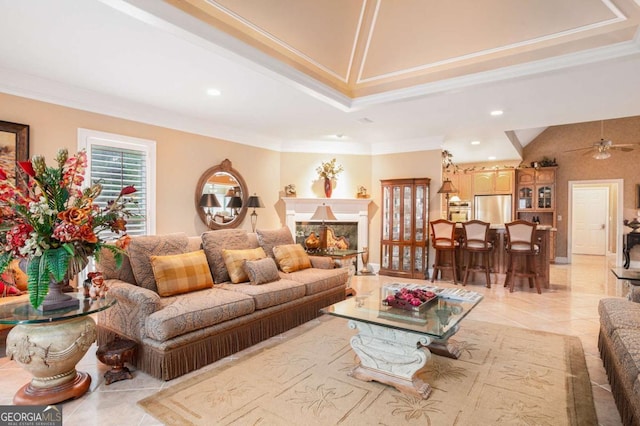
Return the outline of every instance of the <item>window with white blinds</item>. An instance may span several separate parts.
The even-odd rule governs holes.
[[[102,186],[102,193],[94,202],[104,208],[110,200],[115,199],[124,187],[131,185],[136,188],[136,192],[126,197],[133,200],[127,206],[127,210],[134,214],[127,219],[127,232],[130,236],[155,234],[155,142],[126,136],[110,134],[84,129],[78,129],[78,141],[79,149],[86,149],[88,162],[85,180],[87,187],[90,183],[99,182]],[[117,235],[109,235],[108,230],[101,237],[108,240]]]
[[[108,201],[116,199],[123,187],[130,186],[136,187],[136,192],[124,199],[131,199],[125,208],[134,215],[127,218],[127,234],[132,235],[146,235],[146,201],[147,197],[146,168],[146,156],[144,152],[97,145],[93,145],[91,151],[90,174],[91,183],[101,183],[102,189],[101,195],[93,201],[102,208],[107,207]],[[115,236],[104,230],[103,238],[108,239]]]

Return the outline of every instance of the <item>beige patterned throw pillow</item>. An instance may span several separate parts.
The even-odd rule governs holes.
[[[272,258],[268,257],[258,260],[244,260],[244,268],[252,285],[257,285],[264,284],[280,280],[280,277],[276,263]]]
[[[205,254],[202,250],[177,255],[161,256],[151,256],[151,263],[158,290],[159,296],[169,296],[212,287],[213,281]]]
[[[252,247],[246,231],[239,229],[225,229],[221,230],[209,231],[202,234],[202,245],[208,260],[215,283],[219,283],[231,281],[222,255],[222,249],[227,249],[232,250],[256,248]]]
[[[273,251],[278,265],[283,272],[289,273],[304,269],[311,268],[311,263],[309,257],[302,246],[299,244],[289,244],[287,245],[282,245],[274,247]]]
[[[266,257],[264,250],[260,247],[254,249],[236,250],[232,250],[222,249],[222,255],[230,278],[233,283],[239,283],[249,281],[249,278],[243,266],[245,260],[251,260],[262,259]]]
[[[157,288],[150,260],[150,256],[158,256],[180,254],[185,252],[188,244],[188,238],[186,234],[182,233],[175,234],[133,237],[127,250],[129,255],[130,262],[137,285],[157,292]]]
[[[265,230],[257,229],[256,231],[259,243],[269,257],[275,258],[273,250],[274,247],[282,245],[294,244],[295,242],[288,227],[284,227],[274,230]]]

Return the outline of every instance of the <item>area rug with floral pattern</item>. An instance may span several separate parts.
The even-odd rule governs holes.
[[[464,321],[454,339],[462,349],[462,355],[456,360],[433,355],[419,376],[434,389],[427,400],[403,394],[392,387],[375,382],[363,382],[347,374],[359,363],[348,342],[355,331],[348,328],[346,319],[323,317],[315,326],[306,328],[301,334],[283,339],[239,359],[211,366],[193,377],[175,384],[139,402],[146,411],[166,425],[224,425],[231,424],[254,425],[398,425],[482,425],[507,424],[530,425],[597,425],[589,376],[580,339],[576,337],[517,328],[470,320]]]

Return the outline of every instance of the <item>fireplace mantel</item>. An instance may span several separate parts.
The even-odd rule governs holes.
[[[310,198],[282,197],[285,204],[286,225],[294,236],[296,233],[296,222],[308,222],[318,206],[325,204],[330,206],[338,221],[345,222],[358,222],[358,250],[361,251],[364,247],[368,247],[368,225],[369,227],[368,208],[371,199],[348,199],[326,198]]]

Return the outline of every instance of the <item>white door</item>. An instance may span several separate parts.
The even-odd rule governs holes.
[[[609,197],[609,187],[574,188],[572,196],[572,254],[605,255],[606,253],[608,205]]]

